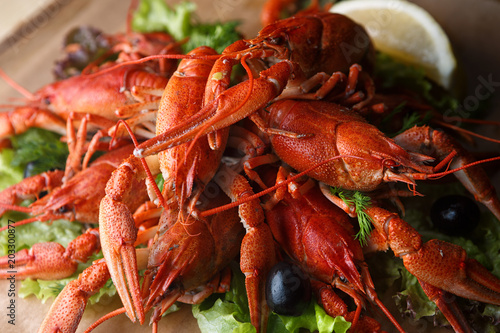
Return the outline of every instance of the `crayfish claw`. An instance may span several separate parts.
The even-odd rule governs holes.
[[[137,237],[135,224],[131,213],[123,204],[108,197],[104,197],[101,203],[100,212],[100,231],[101,235],[102,251],[109,268],[110,274],[126,310],[127,314],[133,323],[138,319],[142,325],[145,320],[145,315],[140,292],[137,260],[134,245]],[[117,218],[121,223],[113,222]]]
[[[408,271],[424,282],[459,296],[481,302],[500,305],[500,280],[475,260],[468,258],[464,249],[459,246],[442,241],[433,239],[424,244],[416,252],[407,254],[403,256],[403,261]],[[431,258],[442,258],[438,260],[431,260]]]
[[[103,287],[110,277],[105,261],[101,259],[95,262],[81,273],[78,278],[68,283],[57,297],[43,321],[38,333],[53,332],[75,332],[80,322],[87,303],[88,299]]]
[[[68,259],[64,258],[64,254],[65,250],[63,246],[57,243],[51,242],[43,243],[34,244],[30,250],[24,249],[15,254],[16,262],[16,277],[22,279],[28,278],[52,280],[53,279],[59,279],[67,277],[73,274],[76,270],[78,264]],[[9,260],[7,255],[0,259],[0,278],[9,278]]]
[[[423,290],[430,300],[434,302],[445,316],[450,324],[456,332],[474,332],[465,318],[462,312],[457,305],[454,299],[452,299],[450,293],[435,287],[419,279],[418,280]]]
[[[113,264],[108,264],[113,277],[116,276],[116,280],[119,284],[115,284],[118,292],[123,302],[128,315],[132,322],[135,322],[137,318],[142,325],[144,322],[145,318],[140,291],[138,274],[137,273],[137,263],[135,255],[135,247],[124,244],[113,260]]]
[[[470,331],[458,308],[452,304],[447,304],[449,296],[445,300],[446,292],[465,298],[495,305],[500,305],[500,280],[474,259],[468,258],[465,250],[457,245],[434,239],[424,243],[416,230],[395,214],[380,208],[370,207],[366,211],[371,218],[376,229],[386,235],[386,241],[390,246],[396,256],[401,257],[407,270],[419,280],[424,290],[431,300],[435,302],[449,321],[457,331]]]

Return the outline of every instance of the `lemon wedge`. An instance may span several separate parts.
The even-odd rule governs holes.
[[[352,0],[338,3],[333,6],[330,11],[346,15],[365,27],[377,50],[384,52],[406,64],[422,67],[429,78],[448,89],[452,88],[452,82],[457,64],[448,38],[442,28],[428,12],[413,3],[401,0]]]

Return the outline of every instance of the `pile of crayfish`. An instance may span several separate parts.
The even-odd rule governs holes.
[[[352,332],[382,332],[382,325],[370,315],[377,307],[396,330],[405,331],[379,298],[364,256],[371,252],[391,250],[417,279],[430,300],[434,301],[457,333],[474,331],[450,294],[485,303],[500,305],[500,280],[458,246],[438,240],[424,242],[418,232],[401,218],[402,205],[399,197],[416,195],[416,182],[454,174],[469,192],[500,220],[500,201],[483,168],[450,134],[425,126],[415,126],[389,139],[375,126],[404,101],[404,110],[430,112],[439,121],[439,114],[417,96],[402,92],[391,94],[379,92],[373,78],[375,50],[364,28],[343,15],[324,12],[314,6],[282,21],[274,15],[265,16],[265,26],[254,39],[242,39],[228,46],[221,54],[204,45],[182,55],[180,43],[164,33],[110,35],[108,55],[93,62],[80,74],[45,86],[31,96],[26,104],[0,115],[0,137],[7,139],[34,126],[60,132],[68,143],[69,155],[65,170],[53,170],[29,177],[0,193],[0,213],[17,209],[33,215],[28,221],[47,221],[62,218],[99,226],[90,228],[65,248],[57,243],[42,243],[16,253],[17,278],[58,279],[74,274],[79,264],[101,250],[104,255],[67,285],[54,302],[38,332],[75,332],[89,298],[112,278],[129,319],[143,324],[149,311],[154,332],[163,314],[176,302],[198,304],[212,294],[228,291],[231,278],[230,263],[237,260],[244,275],[251,321],[257,332],[266,332],[269,308],[265,301],[265,282],[270,269],[281,260],[297,264],[309,278],[315,299],[331,317],[341,316],[352,323]],[[334,192],[332,187],[369,194],[371,202],[363,211],[374,225],[365,245],[354,238],[359,228],[353,219],[360,213]],[[231,83],[233,66],[241,64],[245,70],[244,78]],[[8,256],[0,259],[0,277],[8,276]],[[35,200],[29,207],[17,206],[25,199]],[[164,181],[160,189],[154,179],[161,174]],[[409,191],[396,188],[396,183],[407,184]],[[93,159],[98,150],[106,153]]]

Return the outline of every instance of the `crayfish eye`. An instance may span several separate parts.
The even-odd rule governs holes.
[[[59,213],[63,214],[69,211],[70,210],[68,206],[66,205],[59,207],[58,210]]]
[[[393,160],[390,159],[386,159],[383,161],[383,165],[388,168],[389,168],[393,171],[397,171],[401,165],[397,162]]]
[[[283,43],[283,38],[281,37],[272,37],[268,39],[269,44],[278,45]]]
[[[131,44],[131,45],[135,46],[140,45],[138,44],[142,41],[141,40],[140,38],[133,38],[133,40],[132,38],[130,42]]]

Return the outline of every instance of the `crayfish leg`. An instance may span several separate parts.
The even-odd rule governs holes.
[[[16,262],[16,277],[22,279],[30,278],[34,279],[51,280],[55,280],[69,277],[76,272],[79,263],[87,262],[90,256],[94,254],[100,250],[99,235],[97,229],[89,229],[87,232],[79,236],[69,243],[66,249],[60,244],[55,242],[39,243],[35,244],[29,249],[23,249],[15,254]],[[0,278],[5,278],[9,277],[9,256],[5,256],[0,259]]]
[[[438,131],[426,126],[418,127],[416,126],[404,132],[393,138],[395,142],[404,148],[412,151],[421,152],[425,154],[432,154],[440,159],[444,159],[452,152],[458,153],[449,166],[451,170],[456,169],[475,162],[471,154],[456,141],[444,132]],[[476,200],[482,203],[500,220],[500,201],[493,186],[485,172],[481,166],[475,165],[453,172],[457,178],[471,194],[473,194]],[[426,174],[416,174],[415,179],[421,178],[425,180]]]
[[[245,275],[245,282],[249,304],[251,322],[258,332],[265,332],[267,327],[267,321],[269,310],[264,301],[265,297],[265,280],[268,273],[277,260],[277,254],[273,237],[269,227],[264,221],[264,213],[259,200],[255,199],[239,205],[238,213],[246,230],[246,234],[243,239],[241,246],[240,268]],[[236,173],[227,166],[223,164],[219,173],[225,175],[220,177],[215,176],[215,180],[232,201],[235,202],[254,193],[248,182],[242,175]]]
[[[36,198],[44,191],[50,191],[53,189],[62,185],[63,181],[64,172],[60,170],[53,171],[49,171],[26,178],[20,182],[5,189],[0,194],[0,217],[13,205],[16,205],[27,199],[31,200]]]

